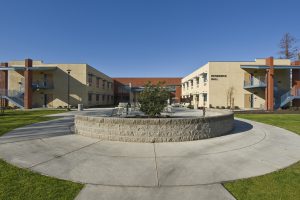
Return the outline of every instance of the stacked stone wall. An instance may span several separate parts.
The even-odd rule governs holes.
[[[75,118],[75,132],[81,135],[104,140],[131,142],[146,142],[150,143],[155,142],[174,142],[198,140],[221,136],[230,133],[233,128],[233,113],[227,111],[223,111],[222,115],[210,116],[203,118],[202,117],[196,118],[123,118],[109,117],[87,116],[77,115]]]

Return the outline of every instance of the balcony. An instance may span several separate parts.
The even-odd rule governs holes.
[[[34,90],[45,89],[52,89],[54,88],[53,84],[54,83],[49,81],[45,81],[43,82],[34,82],[32,83],[32,87]]]
[[[244,89],[257,88],[265,88],[266,86],[265,76],[260,76],[256,77],[252,77],[248,80],[245,80],[244,83]]]

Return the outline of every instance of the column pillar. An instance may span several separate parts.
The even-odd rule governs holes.
[[[25,59],[25,68],[26,68],[24,72],[25,83],[24,100],[24,108],[27,109],[31,109],[32,107],[32,71],[29,70],[30,67],[32,67],[32,60],[30,59]]]
[[[134,99],[134,98],[133,94],[134,96],[132,89],[132,85],[133,84],[129,83],[129,89],[130,87],[129,94],[129,103],[132,105],[130,106],[134,105],[134,101],[133,103]]]
[[[195,93],[193,96],[193,102],[194,106],[193,104],[194,108],[194,109],[198,109],[198,103],[197,96]]]
[[[197,84],[197,77],[196,77],[192,80],[194,81],[194,85],[195,87],[193,88],[198,88],[199,84]]]
[[[8,89],[8,71],[6,70],[2,71],[0,71],[0,89],[1,95],[7,95]],[[8,101],[5,99],[1,99],[0,106],[7,107],[8,105]],[[8,67],[8,63],[0,63],[0,66],[3,67]]]
[[[271,111],[275,110],[274,109],[274,61],[273,57],[270,57],[266,59],[266,66],[269,66],[269,69],[266,70],[266,79],[267,85],[265,90],[265,94],[266,110]]]

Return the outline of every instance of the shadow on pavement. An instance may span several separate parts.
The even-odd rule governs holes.
[[[234,128],[231,134],[235,134],[245,132],[250,130],[253,129],[253,126],[250,124],[246,122],[239,120],[235,119],[234,122]]]

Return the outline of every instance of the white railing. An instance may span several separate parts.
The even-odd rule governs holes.
[[[266,83],[265,76],[259,76],[255,77],[251,77],[250,80],[245,80],[244,83],[244,87],[265,87],[266,85]]]

